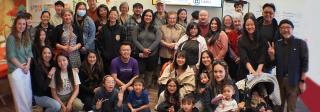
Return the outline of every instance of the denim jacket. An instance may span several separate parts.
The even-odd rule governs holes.
[[[83,38],[83,41],[84,45],[83,45],[87,50],[88,51],[90,49],[95,49],[95,44],[94,42],[96,30],[95,25],[93,21],[90,17],[86,17],[84,20]]]

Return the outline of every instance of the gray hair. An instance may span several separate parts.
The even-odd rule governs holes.
[[[236,18],[241,20],[242,21],[243,21],[242,14],[238,12],[233,15],[233,19],[235,19]]]
[[[66,12],[70,12],[71,16],[72,16],[73,16],[73,12],[72,9],[68,8],[64,8],[61,12],[61,19]],[[73,19],[70,20],[73,22]],[[72,17],[72,18],[73,18],[74,17]]]
[[[121,6],[123,5],[127,5],[128,9],[129,12],[129,6],[127,2],[123,2],[119,5],[119,9],[121,12]]]

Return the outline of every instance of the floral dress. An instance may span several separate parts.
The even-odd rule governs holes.
[[[81,64],[80,54],[79,50],[75,50],[71,52],[69,57],[71,62],[71,64],[73,68],[79,68]],[[63,29],[64,31],[61,37],[61,44],[64,45],[69,45],[70,31],[70,28],[68,27],[69,26],[63,25]],[[70,46],[73,47],[77,45],[78,44],[77,41],[77,37],[73,32],[73,30],[71,34],[72,35],[71,38]],[[71,31],[72,30],[74,29],[71,29]]]

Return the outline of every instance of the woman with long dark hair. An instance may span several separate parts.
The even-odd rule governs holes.
[[[221,30],[224,31],[228,36],[228,33],[234,29],[234,27],[235,29],[233,20],[232,16],[228,15],[227,15],[223,17],[222,21]]]
[[[141,74],[145,74],[144,79],[146,84],[146,88],[149,89],[152,82],[152,78],[153,70],[156,64],[159,57],[159,53],[158,48],[159,50],[160,37],[160,33],[159,29],[154,22],[153,11],[149,9],[147,9],[143,12],[140,24],[135,26],[133,31],[132,34],[132,40],[135,45],[140,52],[138,58],[136,58],[138,62],[139,66],[139,72],[142,78],[144,76]]]
[[[55,55],[54,52],[50,46],[46,45],[46,46],[41,47],[40,51],[41,55],[42,56],[38,58],[37,65],[35,68],[35,81],[34,83],[35,85],[34,97],[37,104],[38,105],[45,108],[45,112],[55,112],[59,111],[61,107],[60,103],[56,100],[52,98],[51,91],[49,85],[53,77],[52,77],[54,73],[56,70],[53,58],[54,58]]]
[[[75,25],[77,25],[80,29],[80,30],[83,34],[83,44],[81,48],[79,49],[81,54],[81,63],[84,60],[88,50],[93,49],[95,49],[95,41],[94,43],[96,28],[95,30],[95,25],[93,21],[86,13],[87,10],[86,3],[82,2],[78,2],[75,9],[74,21]]]
[[[208,73],[211,78],[212,74],[212,65],[214,61],[214,57],[212,53],[208,50],[206,50],[201,53],[200,61],[199,70],[199,74],[206,72]]]
[[[70,63],[73,67],[74,68],[79,68],[81,64],[80,54],[79,49],[82,47],[83,43],[83,32],[82,34],[78,26],[72,23],[72,18],[73,12],[70,8],[66,8],[61,11],[62,21],[63,19],[63,24],[56,26],[55,32],[53,38],[53,42],[52,42],[56,49],[60,49],[64,51],[64,52],[68,52],[70,57]]]
[[[181,27],[184,31],[185,32],[186,32],[187,24],[188,26],[187,15],[187,10],[184,8],[180,8],[177,12],[177,25]]]
[[[214,57],[214,60],[220,60],[224,59],[225,56],[227,52],[228,48],[228,37],[225,32],[221,30],[221,22],[219,18],[217,17],[215,17],[211,19],[210,24],[209,30],[205,37],[205,38],[207,42],[207,46],[209,51],[211,51]]]
[[[11,32],[6,41],[6,54],[8,66],[8,77],[10,84],[15,104],[15,111],[18,112],[32,111],[31,105],[32,103],[32,96],[31,79],[29,69],[31,61],[32,56],[33,57],[31,49],[31,42],[30,40],[28,31],[26,30],[27,24],[26,19],[23,15],[18,15],[15,19],[11,28]]]
[[[39,59],[37,58],[41,58],[41,51],[42,53],[41,48],[44,46],[49,46],[51,45],[49,39],[50,38],[47,38],[45,29],[41,28],[38,28],[36,33],[35,36],[35,41],[33,45],[32,46],[33,57],[35,60],[36,61]]]
[[[53,35],[55,28],[55,27],[50,24],[50,21],[51,15],[49,11],[44,11],[42,12],[40,17],[41,21],[39,25],[35,27],[37,30],[42,29],[44,29],[46,36],[46,37],[48,41],[52,41],[53,39]],[[51,45],[51,47],[56,47],[53,45]],[[37,39],[37,36],[36,37]]]
[[[97,11],[97,15],[99,18],[98,20],[94,21],[94,22],[96,29],[96,39],[98,36],[99,32],[103,25],[107,24],[109,13],[109,9],[107,5],[103,4],[102,3],[99,7],[98,5]]]
[[[117,21],[119,13],[117,10],[116,6],[112,7],[109,13],[109,19],[106,25],[103,25],[98,35],[99,35],[97,43],[98,46],[100,51],[101,51],[101,57],[103,58],[104,70],[105,74],[111,74],[110,72],[111,62],[113,59],[119,56],[120,56],[119,49],[120,51],[121,42],[124,41],[125,37],[124,28],[121,26],[120,26],[118,21]]]
[[[63,52],[59,52],[56,57],[56,64],[57,62],[56,70],[53,76],[49,86],[51,87],[51,93],[52,97],[60,103],[62,111],[64,112],[71,111],[78,112],[82,110],[83,106],[81,100],[77,98],[79,91],[79,84],[81,84],[79,78],[78,74],[73,70],[68,56],[67,53]]]
[[[79,97],[84,104],[84,108],[87,110],[91,110],[92,108],[92,104],[94,95],[96,92],[100,87],[102,80],[104,76],[103,64],[102,60],[98,54],[95,50],[90,49],[87,54],[87,55],[82,63],[82,64],[79,69],[79,77],[82,84],[80,84],[80,89],[78,97]]]
[[[263,74],[261,73],[264,72],[269,72],[267,71],[262,71],[267,57],[268,46],[267,42],[264,38],[260,38],[259,36],[259,32],[257,20],[252,16],[246,17],[243,26],[243,34],[238,40],[238,46],[237,44],[238,51],[240,58],[239,69],[237,73],[237,81],[244,79],[249,74],[253,74],[254,76]]]
[[[180,50],[175,54],[175,58],[173,64],[173,70],[171,66],[167,66],[164,70],[162,75],[159,79],[159,81],[161,85],[165,85],[168,80],[168,79],[173,78],[177,79],[179,83],[180,93],[184,96],[190,93],[196,89],[195,86],[195,74],[193,70],[188,64],[188,62],[189,62],[185,51],[181,50]],[[164,89],[160,90],[158,91],[160,92],[164,91],[162,90]]]
[[[228,79],[228,74],[229,76],[228,69],[228,65],[223,61],[217,61],[213,63],[213,68],[212,73],[213,75],[210,79],[204,92],[204,99],[205,111],[208,112],[214,112],[214,111],[218,105],[213,105],[211,102],[211,100],[217,96],[218,94],[222,94],[222,87],[228,84],[230,84],[234,86],[234,90],[238,90],[237,86],[234,84],[233,83],[231,79]],[[238,102],[239,102],[239,95],[238,91],[235,91],[235,94],[231,97],[234,99]]]
[[[159,112],[174,112],[178,111],[181,107],[181,103],[180,103],[183,98],[183,96],[180,91],[179,88],[179,83],[176,78],[172,78],[168,79],[165,85],[165,90],[161,92],[160,96],[159,97],[158,102],[155,107],[155,109]],[[174,106],[173,107],[173,108],[170,107]]]

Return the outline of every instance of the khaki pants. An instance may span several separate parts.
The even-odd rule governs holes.
[[[280,91],[281,99],[282,103],[281,106],[284,112],[284,110],[285,106],[284,108],[286,101],[287,103],[287,112],[294,112],[296,108],[296,104],[298,96],[299,96],[298,92],[300,91],[299,88],[299,83],[297,86],[293,87],[290,86],[288,79],[288,77],[284,77],[282,83],[280,85]]]
[[[72,112],[78,112],[82,110],[83,108],[83,104],[80,99],[76,98],[75,99],[72,103]],[[66,95],[58,95],[59,98],[65,106],[66,106],[70,99],[73,93],[73,92]],[[59,112],[62,112],[62,108],[61,108]]]

